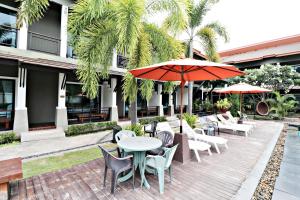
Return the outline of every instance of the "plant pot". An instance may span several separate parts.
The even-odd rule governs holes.
[[[221,113],[225,113],[229,110],[228,109],[222,108],[223,109],[219,108],[219,110]]]

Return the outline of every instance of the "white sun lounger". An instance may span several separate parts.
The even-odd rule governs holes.
[[[234,118],[229,110],[228,112],[227,110],[226,114],[228,117],[229,118],[228,121],[232,122],[230,123],[238,124],[238,119]],[[256,125],[256,123],[254,122],[247,121],[243,120],[243,124],[250,125],[252,125],[254,128]]]
[[[222,114],[217,114],[217,118],[222,122],[225,124],[230,125],[238,126],[243,127],[249,127],[250,129],[250,131],[251,133],[254,128],[254,125],[246,124],[241,124],[233,123],[226,119],[224,117]]]
[[[220,154],[220,151],[218,145],[224,145],[227,150],[228,148],[227,141],[228,141],[227,139],[220,137],[215,136],[211,136],[205,135],[205,133],[203,129],[199,128],[192,129],[189,125],[184,119],[183,121],[183,128],[184,132],[188,134],[188,136],[196,139],[197,140],[205,142],[213,145],[215,148],[218,154]]]
[[[238,124],[225,124],[217,119],[215,116],[211,115],[212,116],[207,116],[207,119],[213,122],[217,123],[217,125],[219,128],[220,129],[224,129],[233,131],[235,134],[237,131],[244,132],[246,137],[248,136],[248,135],[251,131],[251,127],[247,126],[241,126]]]
[[[198,151],[208,151],[208,154],[211,155],[211,153],[210,149],[211,145],[207,143],[196,140],[194,137],[193,137],[188,140],[189,148],[190,150],[194,151],[195,154],[198,162],[202,162],[201,161]],[[159,122],[157,126],[157,131],[168,131],[172,133],[173,135],[175,134],[173,130],[168,122]],[[179,119],[178,121],[178,126],[179,124]]]

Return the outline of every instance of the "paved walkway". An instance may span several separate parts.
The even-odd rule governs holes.
[[[94,145],[100,143],[106,142],[112,139],[112,132],[111,130],[105,131],[92,134],[89,134],[71,137],[59,138],[55,138],[44,140],[37,141],[23,142],[15,146],[1,147],[0,150],[0,160],[4,160],[17,157],[28,158],[45,155],[52,153],[58,153],[62,151],[75,149],[76,148],[82,148],[88,146]]]
[[[275,200],[300,200],[300,186],[299,182],[300,178],[300,138],[297,134],[297,129],[289,129],[285,144],[283,157],[278,178],[276,180],[275,188],[272,199]]]
[[[173,179],[171,184],[169,181],[169,176],[165,173],[165,194],[159,195],[158,179],[152,175],[145,176],[151,186],[150,190],[139,187],[140,183],[139,175],[136,178],[136,190],[132,189],[131,181],[119,184],[115,196],[110,195],[111,173],[108,174],[107,185],[104,189],[103,184],[104,159],[98,159],[70,168],[48,173],[11,183],[11,199],[58,199],[90,199],[106,199],[135,200],[139,199],[150,200],[163,199],[167,200],[174,199],[189,199],[222,200],[231,199],[237,192],[243,183],[247,178],[265,150],[276,132],[281,131],[282,124],[268,121],[266,122],[260,121],[254,133],[247,137],[221,133],[221,136],[228,139],[228,143],[229,149],[221,148],[221,154],[217,154],[213,149],[213,153],[210,157],[206,152],[201,152],[202,163],[198,163],[194,156],[192,161],[183,165],[177,162],[173,161]]]

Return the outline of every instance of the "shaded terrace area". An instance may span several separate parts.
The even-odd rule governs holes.
[[[264,151],[267,147],[271,139],[282,127],[280,123],[268,121],[257,121],[258,125],[254,133],[247,137],[221,133],[221,136],[228,139],[229,150],[222,149],[221,154],[217,154],[214,150],[212,156],[208,156],[206,152],[200,154],[202,162],[197,164],[195,156],[191,162],[183,165],[173,160],[173,180],[171,184],[169,181],[169,176],[165,173],[165,194],[159,195],[158,182],[156,177],[152,175],[146,175],[151,187],[151,189],[139,188],[140,178],[136,177],[136,190],[132,189],[131,181],[119,184],[114,197],[110,193],[110,172],[108,175],[107,188],[103,188],[104,159],[99,159],[67,169],[40,175],[16,182],[11,183],[11,199],[196,199],[231,199],[237,192],[243,182],[249,174]]]

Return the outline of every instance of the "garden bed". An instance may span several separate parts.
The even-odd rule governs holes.
[[[252,200],[271,200],[272,198],[273,193],[275,185],[276,179],[278,177],[279,173],[284,150],[285,141],[287,134],[287,126],[286,124],[280,135],[275,146],[271,156],[265,169],[258,185],[254,194],[252,198]]]

